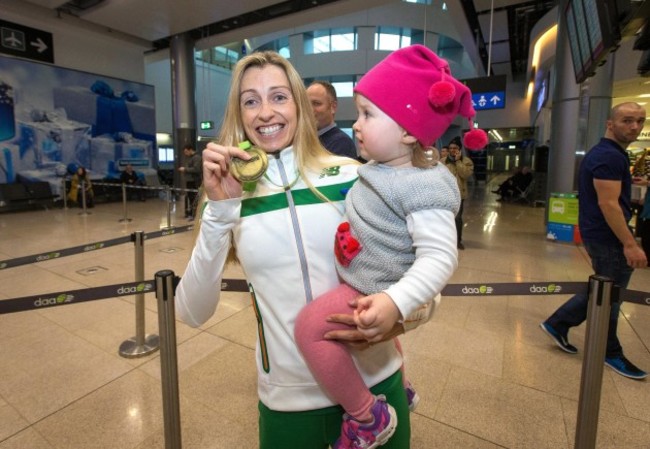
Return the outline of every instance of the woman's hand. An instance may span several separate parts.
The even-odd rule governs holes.
[[[243,160],[247,160],[251,157],[249,153],[236,147],[226,147],[210,142],[202,153],[203,167],[203,186],[209,200],[221,200],[239,197],[242,195],[242,187],[240,182],[233,177],[229,170],[232,157],[237,157]]]
[[[336,330],[328,332],[323,337],[328,340],[336,340],[347,345],[349,347],[355,349],[366,349],[373,344],[384,341],[390,340],[404,332],[403,327],[400,323],[394,322],[392,326],[385,326],[381,331],[371,325],[367,328],[363,329],[359,329],[354,316],[359,313],[355,311],[355,315],[352,314],[336,314],[330,315],[327,319],[331,322],[335,322],[348,325],[350,328],[346,330]],[[359,301],[376,295],[369,297],[355,299],[349,303],[351,307],[358,308]],[[370,331],[372,334],[371,342],[366,336]]]
[[[359,350],[366,349],[371,345],[357,328],[352,314],[333,314],[326,319],[330,322],[334,322],[348,325],[350,329],[344,330],[336,330],[327,332],[323,337],[327,340],[336,340],[344,344],[350,348]]]

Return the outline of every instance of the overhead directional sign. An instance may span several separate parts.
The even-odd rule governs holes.
[[[53,39],[51,33],[2,20],[0,20],[0,53],[11,55],[24,58],[43,62],[54,63]]]
[[[505,92],[501,91],[497,91],[493,92],[479,93],[477,94],[473,93],[472,96],[473,106],[476,111],[488,109],[500,109],[505,107]]]
[[[470,89],[472,93],[473,106],[476,111],[492,109],[501,109],[505,108],[506,98],[506,75],[498,75],[496,76],[468,79],[463,81]]]

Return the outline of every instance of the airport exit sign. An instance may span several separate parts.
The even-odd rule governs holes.
[[[200,129],[202,130],[206,130],[213,129],[214,125],[213,121],[204,121],[200,122]]]

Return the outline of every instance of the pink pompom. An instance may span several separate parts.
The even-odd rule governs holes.
[[[478,151],[486,147],[488,143],[488,137],[485,131],[480,129],[473,129],[465,134],[463,139],[463,143],[465,147],[469,150],[474,151]]]
[[[449,82],[445,81],[437,81],[430,87],[428,95],[429,100],[432,105],[437,108],[446,106],[454,100],[456,94],[456,90],[453,84]]]

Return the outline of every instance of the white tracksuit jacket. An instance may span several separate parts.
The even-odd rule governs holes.
[[[306,411],[333,405],[313,378],[294,342],[294,324],[296,316],[305,304],[341,283],[336,275],[333,249],[336,230],[343,217],[344,194],[357,178],[357,166],[352,163],[308,175],[311,182],[334,203],[326,203],[314,196],[301,179],[288,190],[277,186],[290,185],[297,177],[292,148],[287,148],[275,156],[270,155],[267,177],[260,180],[254,194],[244,193],[244,197],[220,201],[209,201],[202,216],[201,229],[191,258],[176,292],[176,306],[178,317],[191,326],[199,326],[212,316],[218,304],[223,270],[228,250],[233,238],[237,254],[250,288],[258,324],[258,342],[256,350],[259,398],[269,408],[280,411]],[[403,360],[391,341],[354,353],[355,360],[367,384],[372,386],[388,378],[400,368]]]

